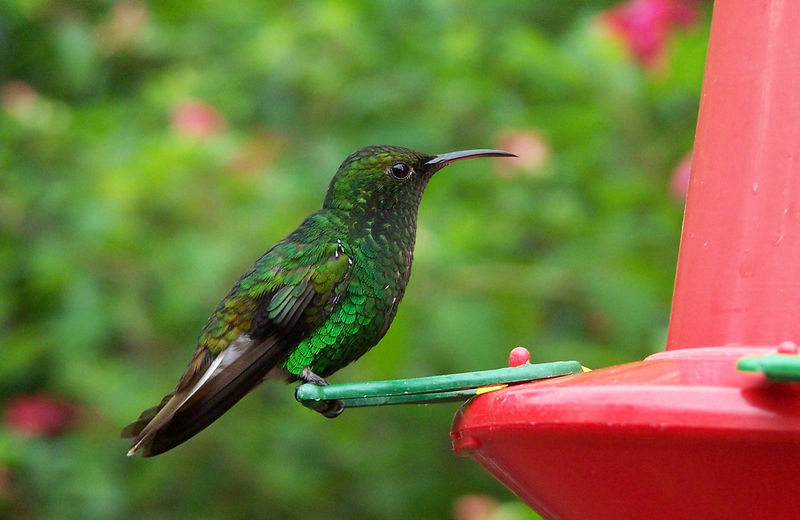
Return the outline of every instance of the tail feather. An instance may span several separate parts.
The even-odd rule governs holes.
[[[121,438],[126,439],[132,439],[138,436],[141,431],[145,428],[174,395],[174,391],[165,396],[159,404],[145,410],[141,413],[137,420],[125,427],[121,433]]]
[[[146,457],[162,453],[184,442],[205,428],[229,409],[245,395],[262,381],[269,371],[277,365],[285,354],[277,337],[273,336],[262,342],[240,348],[229,347],[217,356],[195,384],[185,389],[168,394],[159,405],[144,411],[138,419],[123,430],[123,438],[133,438],[129,456],[139,451]]]

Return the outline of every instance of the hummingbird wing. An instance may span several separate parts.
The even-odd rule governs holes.
[[[280,365],[294,346],[331,312],[350,278],[353,263],[340,243],[317,245],[282,241],[264,255],[245,273],[221,302],[201,332],[195,354],[174,390],[157,405],[144,411],[137,420],[122,430],[122,438],[133,438],[129,456],[142,449],[144,456],[152,456],[172,448],[193,436],[219,417],[266,377],[270,370]]]

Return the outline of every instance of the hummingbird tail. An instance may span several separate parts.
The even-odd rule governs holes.
[[[229,409],[253,388],[261,382],[271,369],[275,367],[284,353],[280,347],[281,342],[277,336],[271,336],[258,344],[247,336],[249,343],[241,342],[237,345],[232,344],[211,360],[197,381],[183,389],[180,388],[164,397],[160,404],[144,411],[138,419],[122,430],[122,438],[133,438],[128,457],[139,451],[146,457],[160,454],[182,443],[201,431]]]

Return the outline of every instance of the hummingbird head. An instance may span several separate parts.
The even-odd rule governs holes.
[[[437,155],[431,155],[396,146],[368,146],[353,153],[346,158],[331,181],[323,207],[329,209],[339,209],[368,214],[384,214],[395,211],[413,210],[415,214],[426,185],[435,173],[452,162],[463,159],[482,157],[515,156],[509,152],[485,149],[460,151]]]

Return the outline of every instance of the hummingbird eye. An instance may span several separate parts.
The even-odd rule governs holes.
[[[394,179],[402,180],[410,176],[413,171],[411,167],[407,163],[403,162],[394,162],[389,168],[389,172]]]

